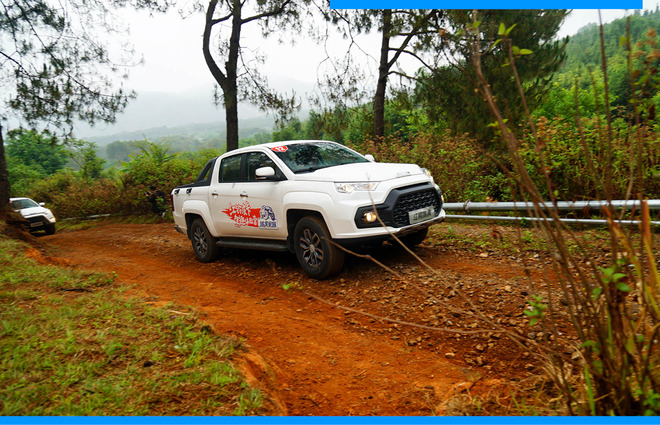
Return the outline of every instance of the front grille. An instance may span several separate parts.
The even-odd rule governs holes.
[[[399,197],[396,201],[393,210],[393,217],[396,227],[402,227],[410,224],[409,217],[409,212],[424,208],[431,206],[434,207],[434,215],[438,214],[441,207],[436,190],[431,189],[404,194]]]
[[[42,223],[45,221],[43,216],[41,215],[32,215],[34,216],[24,217],[31,223]]]
[[[375,206],[378,215],[382,221],[386,226],[397,227],[402,227],[410,225],[409,212],[429,207],[433,207],[435,217],[439,214],[442,207],[440,195],[430,183],[424,183],[393,189],[389,194],[384,202]],[[354,220],[357,228],[364,228],[377,227],[382,224],[378,221],[368,223],[363,220],[364,214],[369,211],[373,211],[373,206],[364,206],[357,209]]]

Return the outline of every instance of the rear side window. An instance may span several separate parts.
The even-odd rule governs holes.
[[[216,161],[216,158],[209,160],[197,178],[195,183],[199,186],[209,185],[211,181],[211,174],[214,165]]]
[[[240,180],[241,163],[242,155],[237,155],[229,157],[223,159],[220,166],[219,182],[223,183],[232,182],[239,182]]]

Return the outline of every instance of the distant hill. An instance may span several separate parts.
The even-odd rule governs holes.
[[[117,116],[116,123],[110,125],[106,124],[92,127],[86,124],[77,124],[75,132],[76,137],[95,142],[101,147],[115,141],[125,141],[183,136],[194,139],[225,138],[225,113],[223,107],[214,105],[212,87],[201,87],[195,90],[179,93],[153,92],[139,92],[137,98],[130,102],[126,109]],[[239,130],[241,138],[248,137],[257,132],[272,131],[274,118],[248,104],[240,104],[239,109]],[[305,93],[313,91],[313,85],[286,77],[272,78],[271,85],[276,90],[290,93],[292,89],[304,100]]]
[[[190,139],[202,142],[206,142],[211,140],[224,139],[226,136],[226,126],[224,122],[217,121],[213,122],[155,127],[132,131],[126,131],[115,133],[105,136],[98,136],[80,137],[96,143],[99,147],[103,147],[115,141],[127,141],[144,140],[157,141],[178,138]],[[271,132],[274,124],[273,117],[263,116],[247,119],[241,119],[239,127],[239,137],[244,138],[260,132]]]
[[[600,36],[598,24],[592,23],[580,29],[577,34],[571,36],[567,48],[567,59],[563,68],[569,70],[575,69],[581,66],[588,67],[599,67],[601,62]],[[655,11],[646,10],[642,11],[636,10],[630,17],[630,32],[631,44],[644,39],[650,28],[660,34],[660,11],[656,7]],[[621,18],[603,25],[603,29],[605,44],[605,50],[609,59],[617,56],[625,56],[625,46],[620,43],[620,37],[625,37],[628,18]]]

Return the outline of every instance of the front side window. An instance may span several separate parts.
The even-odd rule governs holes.
[[[283,146],[279,146],[273,149],[274,153],[295,173],[311,172],[323,168],[347,164],[368,162],[368,160],[362,156],[339,144],[328,142],[313,142],[309,143],[294,144]]]
[[[269,156],[264,153],[260,152],[253,152],[248,154],[247,159],[247,181],[257,181],[256,174],[256,170],[263,167],[272,167],[275,171],[276,175],[279,175],[280,173],[275,163]]]

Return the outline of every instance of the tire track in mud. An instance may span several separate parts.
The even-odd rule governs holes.
[[[253,351],[245,357],[246,368],[266,393],[271,395],[274,407],[270,413],[295,415],[419,415],[442,414],[442,402],[453,396],[455,388],[464,388],[470,379],[470,372],[430,351],[409,349],[404,342],[390,339],[386,335],[359,331],[345,326],[345,313],[310,298],[298,291],[283,291],[281,284],[300,277],[294,256],[263,257],[258,252],[245,252],[228,256],[215,263],[203,264],[196,261],[186,238],[174,232],[169,224],[110,224],[84,230],[64,232],[42,238],[50,256],[67,261],[71,266],[117,273],[119,283],[135,286],[136,293],[148,302],[174,302],[195,307],[205,314],[204,320],[217,332],[244,338]],[[343,279],[350,280],[350,276],[342,275]]]

